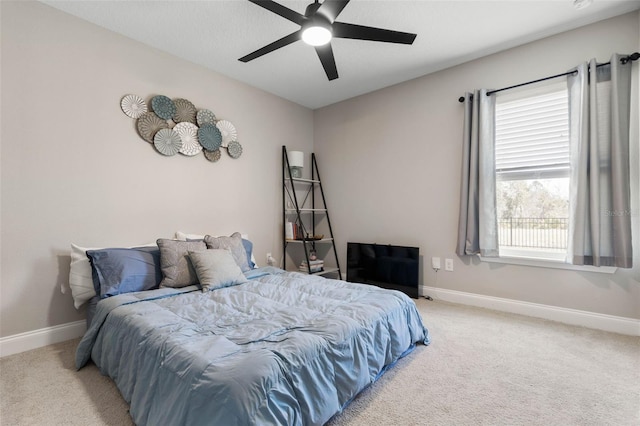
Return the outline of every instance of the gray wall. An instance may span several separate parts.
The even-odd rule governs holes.
[[[172,237],[176,230],[194,233],[228,234],[236,230],[248,233],[255,244],[257,261],[264,265],[266,253],[280,248],[280,145],[308,152],[312,151],[313,113],[308,109],[196,66],[35,2],[2,2],[2,21],[1,234],[0,337],[83,319],[83,312],[74,310],[70,294],[62,294],[60,288],[67,285],[70,242],[85,246],[119,246],[151,242],[160,237]],[[163,157],[137,135],[133,120],[123,114],[118,103],[127,92],[146,97],[157,94],[190,99],[197,107],[208,108],[235,124],[245,153],[236,161],[224,155],[218,163],[209,163],[203,157]]]
[[[454,258],[454,272],[441,271],[436,275],[425,260],[424,285],[478,294],[640,319],[640,249],[638,193],[638,62],[634,66],[634,80],[632,121],[634,216],[635,268],[611,275],[499,264],[478,263],[477,259],[462,258],[455,256],[459,198],[463,107],[457,100],[464,92],[477,88],[498,88],[559,73],[593,57],[605,63],[614,52],[629,53],[640,50],[638,13],[634,12],[493,55],[315,111],[314,149],[321,164],[331,164],[331,173],[323,175],[333,227],[337,235],[343,266],[345,262],[347,241],[405,244],[419,246],[426,260],[433,256]]]

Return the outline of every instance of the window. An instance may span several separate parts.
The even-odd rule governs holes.
[[[496,94],[495,129],[496,191],[499,249],[501,256],[556,260],[564,260],[567,252],[569,221],[569,180],[570,164],[568,93],[566,82],[548,84],[523,91]]]

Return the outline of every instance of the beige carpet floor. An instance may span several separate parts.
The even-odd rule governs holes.
[[[435,301],[420,299],[417,304],[433,340],[429,347],[420,346],[356,398],[344,411],[329,422],[330,426],[347,425],[595,425],[640,426],[640,338],[618,335],[526,317]],[[92,363],[78,372],[72,367],[77,339],[0,359],[0,422],[1,426],[16,425],[132,425],[127,405],[110,379],[102,376]]]

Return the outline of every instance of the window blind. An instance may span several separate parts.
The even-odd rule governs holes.
[[[569,132],[568,91],[564,88],[547,93],[502,101],[496,100],[496,171],[499,178],[508,180],[517,179],[547,178],[567,176],[569,169]]]

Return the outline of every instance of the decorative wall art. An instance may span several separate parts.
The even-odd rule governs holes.
[[[143,98],[129,93],[121,99],[121,109],[127,116],[136,120],[136,126],[139,136],[153,146],[161,155],[172,156],[179,153],[186,156],[194,156],[204,151],[204,157],[211,162],[216,162],[220,160],[222,150],[226,150],[229,157],[236,159],[240,157],[243,151],[241,144],[237,141],[237,132],[235,126],[227,120],[219,120],[213,112],[207,109],[198,109],[190,101],[180,98],[173,99],[162,95],[153,96],[148,104]]]
[[[234,125],[230,122],[226,120],[219,120],[216,124],[220,130],[222,137],[222,146],[227,147],[230,142],[237,140],[237,132]]]
[[[134,95],[127,95],[122,98],[121,103],[121,107],[124,113],[128,116],[135,119],[138,118],[147,111],[147,106],[143,99],[138,96]]]
[[[161,129],[155,134],[154,139],[154,145],[159,152],[164,155],[168,156],[172,156],[179,152],[183,144],[181,139],[178,133],[172,129]]]
[[[221,147],[222,139],[222,135],[220,131],[215,124],[205,123],[199,128],[198,133],[198,140],[202,146],[206,149],[210,151],[214,151]]]

